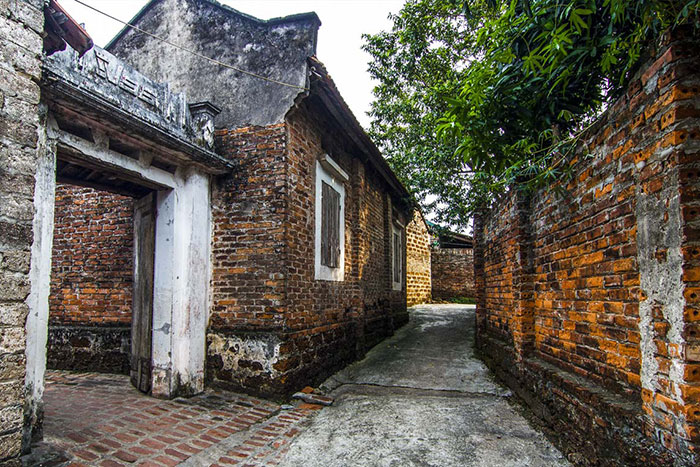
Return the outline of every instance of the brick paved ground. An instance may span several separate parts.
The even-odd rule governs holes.
[[[189,465],[193,466],[237,464],[243,466],[276,465],[287,450],[290,442],[315,412],[318,406],[302,404],[288,410],[275,403],[230,392],[207,390],[204,394],[188,399],[160,400],[145,396],[133,388],[126,376],[91,373],[74,373],[50,370],[46,375],[44,441],[35,446],[32,454],[23,459],[24,465],[80,466],[85,465],[113,466],[128,465],[157,466]]]

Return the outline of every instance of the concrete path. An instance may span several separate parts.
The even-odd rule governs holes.
[[[560,466],[569,465],[562,455],[542,434],[531,427],[523,416],[509,402],[512,393],[493,380],[488,370],[473,354],[474,306],[428,305],[411,308],[411,322],[393,336],[370,351],[365,359],[334,375],[324,385],[336,399],[333,406],[324,409],[307,421],[300,435],[295,438],[280,466],[499,466]]]

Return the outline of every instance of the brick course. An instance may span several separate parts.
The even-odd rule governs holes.
[[[25,300],[29,293],[30,252],[33,240],[34,191],[40,121],[39,98],[40,61],[42,51],[43,1],[9,1],[0,1],[0,74],[0,229],[3,233],[0,237],[0,421],[0,462],[18,456],[21,450],[25,395],[24,381],[26,369],[25,350],[26,346],[25,323],[28,310]]]
[[[428,303],[432,300],[431,265],[431,235],[420,211],[416,209],[413,218],[406,228],[406,252],[407,260],[406,271],[407,293],[407,305],[412,306],[417,304]]]
[[[700,400],[693,351],[698,336],[695,328],[697,249],[694,220],[697,215],[697,149],[700,96],[697,78],[696,42],[684,40],[680,35],[661,47],[656,60],[651,62],[632,80],[627,94],[610,107],[589,132],[581,149],[569,163],[574,176],[564,187],[568,194],[564,199],[551,190],[543,190],[530,197],[514,190],[476,219],[477,346],[495,371],[518,391],[538,412],[555,426],[569,448],[585,455],[571,458],[581,465],[639,465],[695,462],[700,438],[695,410]]]
[[[467,297],[472,298],[476,296],[474,285],[474,256],[472,248],[443,248],[433,245],[430,252],[432,279],[432,297],[437,300],[443,299],[447,300],[458,297]]]

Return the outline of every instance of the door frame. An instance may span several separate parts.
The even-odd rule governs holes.
[[[162,398],[193,395],[204,390],[204,370],[208,309],[211,229],[210,176],[193,166],[178,165],[174,173],[123,155],[95,142],[61,130],[49,113],[46,132],[40,132],[39,157],[35,189],[34,237],[31,254],[29,309],[26,327],[27,336],[26,385],[33,407],[29,408],[33,417],[40,418],[46,365],[51,267],[56,179],[56,162],[62,151],[69,152],[73,163],[78,160],[90,165],[106,167],[132,181],[141,179],[146,187],[156,190],[156,237],[155,241],[151,395]]]

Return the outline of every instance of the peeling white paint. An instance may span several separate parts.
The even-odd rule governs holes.
[[[204,390],[204,368],[209,295],[211,220],[210,208],[209,177],[193,169],[178,169],[175,174],[176,189],[159,192],[157,202],[153,326],[153,394],[162,397],[195,394]]]
[[[654,307],[660,307],[664,319],[670,326],[665,338],[669,344],[683,345],[685,341],[682,335],[684,319],[683,314],[685,305],[681,247],[682,229],[678,173],[673,171],[667,178],[663,192],[659,196],[644,194],[638,186],[636,210],[638,231],[637,235],[638,257],[641,290],[646,295],[639,305],[639,321],[641,360],[641,371],[640,375],[642,388],[655,392],[659,390],[659,365],[655,356],[656,349],[653,311]],[[669,377],[675,383],[683,380],[683,362],[676,355],[672,361]],[[660,261],[655,253],[661,248],[666,250],[665,259]]]
[[[29,311],[26,322],[26,371],[25,382],[27,402],[27,415],[31,422],[25,429],[31,429],[37,420],[37,414],[41,412],[42,400],[44,389],[44,376],[46,368],[46,359],[48,332],[49,302],[52,249],[53,239],[56,178],[55,174],[56,166],[55,146],[53,140],[48,140],[46,130],[39,131],[38,151],[39,155],[35,179],[33,232],[34,236],[31,250],[30,283],[30,293],[26,301]],[[25,439],[32,434],[25,432]]]

